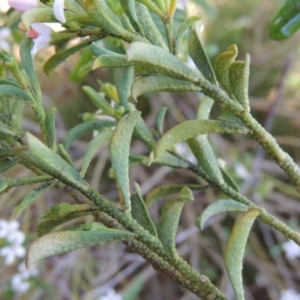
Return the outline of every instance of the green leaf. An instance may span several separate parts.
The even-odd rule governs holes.
[[[39,84],[35,69],[34,69],[32,57],[31,53],[31,49],[33,44],[32,39],[27,37],[20,43],[20,54],[23,66],[30,80],[30,83],[34,90],[37,95],[40,95],[41,93],[40,85]]]
[[[96,229],[88,231],[67,231],[50,233],[41,237],[31,245],[28,251],[26,258],[26,263],[27,267],[28,267],[40,260],[51,256],[68,252],[82,248],[91,246],[96,245],[106,244],[106,243],[119,241],[132,239],[133,235],[129,232],[123,230],[104,228],[106,227],[101,227],[101,229]]]
[[[133,131],[135,125],[141,113],[136,111],[129,114],[124,117],[119,121],[113,134],[111,140],[110,149],[112,165],[114,170],[116,174],[116,179],[119,187],[121,204],[123,209],[127,212],[130,212],[131,208],[130,199],[129,176],[129,156],[130,144]]]
[[[64,140],[64,144],[67,151],[68,150],[74,141],[90,133],[94,130],[100,130],[106,127],[111,128],[109,127],[115,126],[116,122],[112,121],[104,120],[95,120],[87,122],[77,125],[70,130]]]
[[[0,162],[0,173],[1,173],[11,168],[17,164],[20,160],[20,158],[14,158],[12,159],[1,159]]]
[[[18,81],[14,78],[6,77],[8,78],[0,78],[0,85],[4,85],[2,84],[8,85],[12,85],[16,87],[19,87],[19,85]]]
[[[269,26],[269,36],[273,39],[278,40],[282,40],[286,39],[290,37],[299,30],[300,26],[300,6],[298,0],[287,0],[280,9],[272,20]]]
[[[197,160],[199,164],[203,169],[208,176],[214,181],[219,183],[220,184],[224,183],[223,177],[216,158],[212,148],[207,138],[207,136],[203,135],[196,138],[194,138],[188,139],[187,142],[189,146]]]
[[[246,62],[240,61],[236,61],[231,64],[229,70],[229,78],[230,86],[231,90],[235,97],[243,107],[245,112],[245,113],[249,113],[250,109],[249,104],[248,94],[248,90],[250,66],[250,58],[249,54],[246,54],[245,61]]]
[[[250,210],[243,215],[235,224],[228,240],[225,251],[224,259],[227,272],[235,293],[237,300],[244,300],[244,294],[242,282],[242,273],[243,259],[245,247],[250,230],[253,223],[256,218],[260,213],[256,210]]]
[[[133,65],[134,64],[127,61],[126,62],[126,57],[125,55],[115,54],[113,55],[109,54],[105,54],[96,58],[92,66],[92,70],[94,70],[101,67],[114,67],[118,68],[121,67],[125,67]]]
[[[158,111],[156,115],[155,121],[156,127],[160,135],[163,135],[163,127],[165,116],[166,113],[168,108],[166,107],[161,107]]]
[[[104,93],[99,93],[97,92],[92,88],[88,86],[84,86],[83,89],[83,90],[88,96],[92,103],[99,109],[103,110],[104,113],[110,115],[110,116],[114,116],[115,115],[115,111],[113,107],[111,107],[111,106],[105,98],[104,95]]]
[[[155,159],[155,164],[158,164],[171,167],[174,168],[181,168],[186,169],[189,167],[189,163],[187,161],[183,160],[172,154],[167,152],[166,152],[162,154],[162,155]],[[152,151],[149,156],[149,159],[147,165],[149,166],[153,163],[154,159],[154,154]]]
[[[120,55],[120,54],[106,49],[101,47],[102,46],[99,46],[96,42],[92,42],[91,46],[92,50],[92,51],[96,56],[107,55]]]
[[[230,175],[225,169],[221,167],[220,170],[221,168],[222,175],[226,184],[232,188],[236,191],[239,192],[239,188],[237,184]]]
[[[220,121],[200,120],[189,120],[185,121],[174,127],[163,135],[163,136],[159,141],[154,150],[154,155],[155,159],[157,158],[177,143],[181,142],[190,138],[196,137],[203,134],[214,133],[239,133],[244,134],[248,132],[245,128],[233,125],[229,123]]]
[[[191,69],[177,58],[168,52],[157,46],[153,45],[146,44],[141,42],[133,42],[129,47],[127,51],[127,58],[129,62],[137,63],[144,67],[153,72],[158,73],[179,79],[184,80],[190,81],[194,83],[197,83],[201,74]]]
[[[54,107],[47,112],[45,122],[46,127],[48,135],[48,144],[51,149],[55,151],[56,149],[56,133],[55,118],[55,114],[56,108]]]
[[[44,65],[43,69],[46,75],[50,76],[56,67],[59,65],[69,57],[77,52],[82,49],[90,45],[91,41],[92,41],[96,38],[92,38],[83,41],[80,43],[74,46],[58,52],[49,59],[48,59]]]
[[[98,211],[92,208],[89,204],[71,204],[63,202],[59,204],[51,207],[50,211],[42,217],[42,222],[38,225],[37,232],[38,238],[50,232],[55,228],[60,225],[66,222],[85,215],[89,215]]]
[[[17,129],[12,127],[1,121],[0,122],[0,136],[9,137],[11,137],[16,140],[20,143],[23,143],[23,140],[24,136],[22,131],[18,130]]]
[[[166,197],[179,193],[184,187],[188,188],[192,190],[198,190],[208,187],[194,184],[196,185],[189,184],[191,185],[167,185],[158,187],[154,189],[149,193],[147,195],[145,199],[145,203],[148,208],[158,201]]]
[[[127,110],[129,110],[132,105],[128,103],[128,99],[131,93],[131,89],[134,79],[134,67],[125,67],[127,68],[122,68],[114,69],[113,71],[113,75],[114,81],[118,94],[120,102],[121,105]]]
[[[197,21],[191,34],[189,40],[189,53],[192,59],[200,71],[207,80],[214,84],[218,84],[212,67],[209,59],[205,50],[201,37],[200,32],[201,34],[201,22]]]
[[[6,190],[8,186],[7,182],[1,178],[0,179],[0,194],[3,194]]]
[[[181,24],[179,28],[178,29],[176,36],[175,49],[175,53],[177,54],[179,53],[183,38],[188,30],[195,22],[200,20],[202,18],[198,16],[193,16],[191,17],[190,17],[183,22]]]
[[[165,14],[164,12],[166,11],[165,9],[164,0],[153,0],[155,1],[147,0],[139,0],[137,1],[145,5],[148,9],[152,11],[159,16],[159,17],[164,18]]]
[[[32,23],[54,22],[52,21],[57,22],[53,12],[53,9],[48,7],[40,7],[32,9],[31,9],[24,12],[21,16],[22,21],[28,31]]]
[[[228,199],[224,200],[219,200],[215,202],[214,202],[205,208],[201,215],[197,218],[196,223],[196,224],[202,231],[204,223],[211,217],[215,215],[223,212],[236,211],[247,211],[248,207],[245,205],[236,201]]]
[[[83,178],[85,174],[89,165],[92,160],[92,159],[101,146],[112,137],[112,130],[108,129],[104,129],[104,130],[98,133],[89,143],[85,152],[83,159],[83,163],[82,168],[80,174]]]
[[[73,82],[79,82],[82,78],[80,77],[82,77],[88,73],[90,70],[91,72],[91,66],[93,62],[92,60],[93,58],[93,54],[90,46],[88,47],[87,47],[83,50],[79,60],[71,72],[69,76],[69,79]],[[85,66],[89,64],[90,62],[90,68],[85,69]],[[83,69],[84,71],[81,70]]]
[[[75,168],[75,165],[71,157],[67,151],[62,143],[60,143],[57,148],[58,152],[58,153],[68,164],[74,168]]]
[[[149,231],[149,233],[156,237],[157,235],[155,227],[150,216],[149,215],[147,208],[143,199],[141,191],[139,185],[135,182],[134,187],[136,192],[137,193],[131,196],[131,200],[132,210],[131,209],[132,218],[136,220],[143,228]]]
[[[83,77],[91,71],[92,71],[92,68],[94,61],[89,61],[91,62],[88,62],[81,66],[78,71],[77,75],[78,79],[76,77],[76,81],[80,80]],[[72,72],[73,74],[75,73],[73,72]],[[75,77],[74,75],[73,77]]]
[[[82,191],[88,191],[89,186],[75,169],[69,165],[66,161],[46,146],[39,140],[35,137],[29,133],[27,133],[26,136],[29,148],[29,152],[25,150],[20,149],[16,149],[17,154],[24,158],[32,164],[46,173],[73,187]]]
[[[22,201],[16,208],[15,215],[17,217],[27,208],[31,205],[42,195],[50,188],[54,185],[54,181],[50,181],[42,184],[36,188],[31,191]]]
[[[86,0],[85,3],[85,8],[87,12],[91,17],[97,26],[104,29],[108,32],[116,36],[120,36],[124,38],[126,38],[130,40],[130,36],[132,39],[132,33],[124,29],[120,21],[113,12],[107,4],[105,0],[96,0],[98,1],[90,0]]]
[[[0,90],[0,99],[2,98],[11,97],[19,100],[23,100],[23,101],[31,106],[34,106],[35,104],[35,100],[32,98],[21,89],[13,85],[7,84],[2,84]]]
[[[136,10],[139,22],[141,25],[146,38],[153,44],[158,46],[168,51],[168,47],[163,37],[160,32],[157,28],[148,10],[145,5],[138,3],[136,3]]]
[[[120,3],[125,12],[129,18],[131,23],[133,26],[135,30],[143,36],[144,36],[144,32],[142,27],[138,19],[135,6],[135,1],[133,0],[120,0]]]
[[[178,256],[175,245],[175,239],[180,217],[184,203],[194,199],[193,195],[190,189],[184,187],[180,192],[180,196],[174,199],[168,201],[163,205],[157,231],[159,240],[160,240],[167,254],[176,259]]]
[[[180,80],[165,76],[147,76],[145,77],[141,77],[135,80],[132,86],[130,101],[137,102],[137,97],[143,94],[151,92],[173,92],[177,93],[182,92],[188,92],[195,91],[193,92],[201,91],[201,88],[192,83],[188,81]]]
[[[215,69],[216,75],[218,80],[227,91],[227,92],[231,93],[229,78],[229,69],[230,65],[234,62],[238,54],[238,50],[237,46],[234,44],[230,46],[229,46],[226,51],[222,53],[216,58],[215,65]]]

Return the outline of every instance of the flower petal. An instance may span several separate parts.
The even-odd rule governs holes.
[[[21,0],[23,1],[17,0],[8,0],[8,4],[13,8],[16,10],[24,12],[25,11],[30,10],[39,6],[39,1],[37,0]]]
[[[66,21],[64,13],[64,0],[54,0],[53,8],[54,14],[57,20],[61,22],[61,23],[65,23]]]

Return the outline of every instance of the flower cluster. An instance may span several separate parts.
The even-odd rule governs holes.
[[[111,289],[107,291],[106,294],[101,295],[99,299],[100,300],[122,300],[123,298],[121,294],[118,294],[114,291],[116,290]]]
[[[28,36],[34,40],[34,46],[31,52],[33,56],[40,50],[45,47],[49,46],[51,42],[52,29],[46,25],[42,23],[31,23],[31,27],[27,33]],[[37,8],[42,4],[37,0],[8,0],[8,4],[14,9],[19,11],[24,12]],[[53,5],[53,11],[56,18],[60,23],[65,23],[66,21],[64,14],[64,0],[54,0]]]
[[[0,256],[6,257],[5,258],[5,265],[9,265],[13,264],[16,258],[20,258],[24,257],[26,252],[24,247],[22,245],[25,239],[25,235],[22,231],[18,230],[19,226],[19,222],[15,220],[12,221],[0,220],[0,237],[1,239],[5,238],[7,242],[7,246],[3,247],[0,251]]]
[[[299,258],[300,256],[300,249],[299,245],[297,245],[294,241],[290,240],[291,241],[286,242],[282,245],[284,252],[285,250],[285,255],[287,259],[291,260],[295,258]]]
[[[299,294],[293,289],[287,289],[289,290],[282,291],[281,294],[280,300],[300,300],[300,294]]]
[[[6,239],[6,243],[7,245],[0,250],[0,256],[5,257],[5,265],[12,265],[15,261],[16,258],[23,258],[26,253],[23,243],[25,239],[25,236],[23,232],[19,230],[20,223],[16,220],[8,221],[4,220],[0,220],[0,239]],[[12,277],[11,282],[12,290],[18,294],[24,293],[26,291],[30,288],[30,282],[27,280],[31,277],[38,275],[38,270],[34,266],[28,269],[26,269],[24,261],[17,267],[19,272]]]

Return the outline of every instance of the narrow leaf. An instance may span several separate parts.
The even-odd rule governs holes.
[[[178,256],[175,245],[175,239],[180,217],[184,203],[194,199],[192,192],[188,188],[184,187],[181,191],[179,197],[168,201],[163,206],[157,232],[158,233],[158,237],[168,255],[169,255],[176,259]]]
[[[130,100],[133,102],[137,102],[137,97],[143,94],[151,92],[173,92],[177,93],[182,92],[188,92],[195,91],[193,92],[201,91],[201,88],[189,81],[175,79],[167,76],[147,76],[145,77],[141,77],[136,80],[135,81],[132,86],[131,95]]]
[[[133,0],[120,0],[120,3],[125,12],[129,18],[131,23],[136,31],[140,33],[143,37],[144,36],[144,32],[142,27],[138,19],[135,6],[135,1]]]
[[[42,217],[42,222],[38,225],[37,232],[38,238],[50,232],[55,228],[60,225],[66,222],[82,216],[92,214],[98,210],[91,208],[91,206],[87,204],[71,204],[63,202],[59,204],[51,207],[51,210]]]
[[[177,58],[168,52],[157,46],[143,43],[139,42],[133,42],[129,47],[127,51],[127,57],[128,61],[140,64],[144,67],[151,71],[179,79],[184,80],[190,81],[194,83],[197,83],[201,74],[191,69]]]
[[[15,212],[15,216],[17,217],[27,208],[31,205],[42,195],[50,188],[55,184],[53,183],[55,182],[51,181],[42,184],[36,188],[31,191],[22,201],[16,208]]]
[[[158,46],[168,51],[168,47],[164,39],[153,20],[148,10],[145,5],[138,3],[136,3],[136,10],[139,22],[141,25],[146,38],[153,44]]]
[[[158,187],[154,189],[149,193],[147,195],[145,199],[145,203],[148,208],[158,201],[164,198],[178,193],[185,187],[190,189],[191,190],[200,190],[207,187],[208,186],[195,185],[197,184],[193,185],[189,184],[191,185],[167,185]]]
[[[14,158],[12,159],[1,159],[0,162],[0,173],[1,173],[11,168],[17,164],[20,160],[20,158]]]
[[[292,36],[296,32],[300,29],[300,20],[299,16],[300,10],[299,0],[287,0],[280,9],[272,20],[269,26],[269,35],[272,39],[279,40],[283,40],[288,38]]]
[[[195,27],[190,36],[189,41],[189,53],[194,62],[200,71],[207,80],[214,84],[218,84],[212,67],[209,59],[206,52],[200,35],[202,22],[198,21],[197,20],[194,27]]]
[[[1,177],[0,182],[0,194],[3,194],[6,190],[8,186],[7,182],[5,182]]]
[[[63,144],[61,143],[59,143],[57,148],[58,152],[58,153],[68,164],[74,168],[75,168],[75,165],[71,157],[68,152],[65,148]]]
[[[28,267],[40,260],[51,256],[68,252],[82,248],[91,246],[96,245],[106,244],[106,243],[131,239],[133,235],[129,232],[123,230],[104,228],[106,227],[101,227],[101,229],[96,229],[88,231],[67,231],[51,233],[43,236],[33,243],[30,247],[27,254],[26,260],[26,264]]]
[[[56,149],[56,133],[55,118],[55,114],[56,108],[52,108],[47,112],[46,116],[45,123],[48,135],[48,144],[51,149],[55,151]]]
[[[201,215],[197,218],[196,223],[196,224],[202,231],[204,223],[211,217],[212,217],[217,214],[224,212],[235,211],[247,211],[248,207],[245,205],[236,201],[228,199],[224,200],[219,200],[215,202],[214,202],[205,208]]]
[[[0,90],[0,99],[3,98],[8,97],[17,98],[15,99],[26,101],[24,102],[30,105],[33,106],[35,105],[35,100],[32,98],[21,89],[13,85],[7,84],[2,84]]]
[[[94,130],[100,130],[106,127],[111,128],[109,127],[115,126],[116,122],[112,121],[104,120],[92,120],[94,121],[90,121],[77,125],[70,130],[67,135],[64,141],[64,143],[66,150],[68,150],[74,141],[86,135]]]
[[[238,192],[239,192],[239,188],[237,184],[230,175],[225,169],[221,167],[220,170],[221,168],[222,175],[226,184]]]
[[[156,127],[160,135],[163,135],[163,127],[165,116],[166,113],[168,108],[166,107],[161,107],[158,111],[156,115],[155,121]]]
[[[39,140],[35,137],[29,133],[27,133],[26,136],[29,148],[29,152],[20,150],[18,154],[22,156],[31,163],[38,168],[42,170],[46,173],[60,180],[65,183],[70,185],[80,190],[88,191],[88,185],[83,179],[77,171],[72,167],[62,158],[46,146]],[[18,152],[18,149],[15,150]]]
[[[195,138],[188,139],[187,142],[189,146],[197,160],[199,164],[203,169],[208,176],[214,181],[219,183],[220,184],[224,183],[223,177],[216,158],[212,148],[208,140],[206,135],[202,135]]]
[[[250,109],[249,105],[248,92],[250,62],[250,58],[249,54],[246,54],[245,61],[246,62],[240,61],[236,61],[232,63],[229,69],[229,78],[230,86],[231,90],[235,97],[240,103],[243,106],[245,113],[249,113]]]
[[[233,228],[227,243],[224,256],[225,266],[230,280],[236,295],[237,300],[244,300],[244,294],[242,280],[242,274],[243,258],[246,244],[249,233],[252,225],[254,221],[259,214],[259,212],[255,210],[250,210],[243,215],[235,224]]]
[[[137,194],[135,194],[131,196],[132,213],[132,218],[136,220],[143,228],[149,231],[149,233],[153,235],[153,236],[157,236],[156,230],[154,225],[148,212],[147,208],[143,199],[142,196],[140,188],[136,182],[134,185],[136,193]]]
[[[74,46],[58,52],[49,59],[48,59],[44,65],[43,69],[46,75],[50,76],[56,67],[59,65],[69,57],[77,52],[82,49],[90,45],[91,41],[92,41],[96,38],[92,39],[85,40],[78,44]]]
[[[26,28],[29,30],[32,23],[51,22],[57,22],[53,12],[53,9],[48,7],[39,7],[37,8],[31,9],[24,12],[21,16],[22,21]]]
[[[131,208],[130,199],[129,176],[129,156],[130,144],[133,131],[135,125],[140,115],[140,112],[132,112],[124,117],[119,121],[113,134],[111,140],[110,149],[112,165],[114,170],[115,170],[117,183],[120,189],[120,198],[122,207],[125,211],[130,212]]]
[[[188,30],[195,22],[200,20],[201,18],[198,16],[193,16],[191,17],[190,17],[183,22],[181,24],[179,28],[178,29],[176,36],[175,49],[175,53],[177,54],[179,53],[183,38]]]
[[[185,169],[189,167],[189,163],[187,161],[183,160],[172,154],[167,152],[165,152],[157,158],[155,160],[155,164],[157,164],[167,166],[174,168],[181,168]],[[150,166],[154,161],[154,155],[152,151],[149,156],[148,164],[146,165]]]
[[[31,52],[32,44],[32,39],[30,38],[25,38],[20,44],[20,54],[23,66],[30,80],[30,84],[31,84],[36,94],[39,95],[41,94],[40,86],[37,77],[36,72],[34,68],[33,63]]]
[[[94,70],[101,67],[117,67],[117,68],[121,67],[125,67],[133,65],[134,64],[127,61],[126,62],[126,57],[125,55],[115,54],[113,55],[109,54],[105,54],[96,58],[93,64],[92,65],[92,70]]]
[[[233,45],[229,46],[226,51],[222,53],[216,58],[215,65],[215,69],[216,75],[218,80],[222,85],[229,93],[231,92],[229,78],[229,73],[228,75],[230,65],[234,62],[238,54],[238,50],[236,45],[234,43]]]
[[[112,131],[109,129],[104,129],[104,130],[98,133],[89,143],[86,150],[84,155],[82,168],[80,174],[83,178],[85,174],[89,165],[92,160],[92,159],[96,153],[103,144],[110,139],[112,135]]]
[[[233,125],[226,122],[205,120],[189,120],[185,121],[174,127],[163,135],[163,136],[159,141],[154,150],[154,155],[155,159],[161,155],[177,143],[181,142],[190,138],[196,137],[203,134],[214,133],[239,133],[244,134],[248,132],[245,128]]]

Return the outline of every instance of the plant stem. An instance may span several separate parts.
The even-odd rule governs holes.
[[[191,164],[189,168],[191,170],[195,173],[203,178],[207,181],[213,186],[231,198],[246,205],[251,209],[254,209],[260,212],[259,216],[262,221],[267,224],[278,230],[288,238],[291,239],[300,246],[300,233],[296,232],[274,216],[268,213],[265,209],[260,207],[256,205],[246,197],[224,183],[218,183],[214,182],[209,178],[201,167],[197,166]]]
[[[203,93],[207,95],[216,101],[221,107],[221,108],[229,111],[238,118],[248,127],[249,131],[249,135],[253,138],[264,148],[266,152],[270,157],[274,159],[281,169],[285,171],[290,177],[296,186],[299,193],[300,191],[300,170],[298,166],[288,154],[280,148],[275,139],[253,118],[251,114],[246,114],[240,104],[235,101],[225,94],[222,90],[205,79],[201,78],[198,84],[202,89]]]
[[[173,31],[173,20],[172,18],[164,21],[164,24],[168,41],[168,44],[170,53],[171,53],[175,55],[175,43]]]
[[[204,299],[227,299],[209,280],[208,278],[200,274],[195,270],[185,261],[181,258],[174,259],[174,258],[167,255],[164,250],[160,241],[141,226],[132,218],[112,205],[104,196],[100,195],[97,191],[91,189],[87,192],[85,191],[81,191],[84,195],[97,205],[100,209],[111,217],[115,219],[128,230],[133,232],[138,243],[129,243],[129,247],[134,247],[134,250],[141,254],[144,258],[148,260],[164,273],[166,274],[187,288],[191,291]]]

